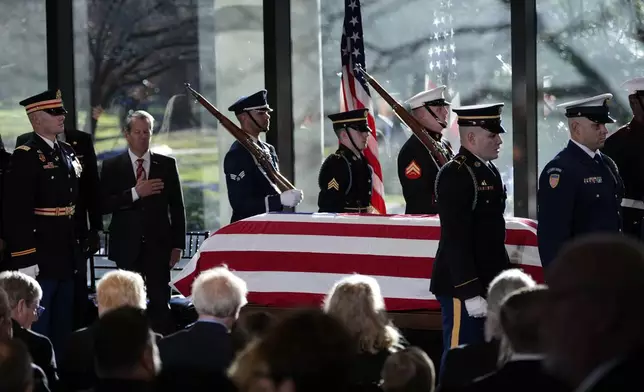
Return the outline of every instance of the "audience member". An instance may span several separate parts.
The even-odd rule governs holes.
[[[417,347],[408,347],[389,356],[385,362],[382,373],[383,382],[381,387],[384,392],[434,392],[435,372],[433,363],[426,353]]]
[[[353,369],[353,381],[356,386],[378,385],[381,380],[381,372],[385,361],[390,354],[401,348],[401,335],[388,319],[383,298],[378,283],[374,278],[363,275],[355,274],[342,279],[335,284],[325,299],[324,306],[326,313],[338,319],[349,331],[354,339],[354,347],[358,356],[357,360]]]
[[[502,272],[490,283],[487,294],[487,316],[484,327],[485,337],[486,342],[481,344],[461,345],[449,350],[445,359],[444,369],[441,369],[439,382],[442,387],[453,387],[468,384],[476,378],[497,370],[499,358],[504,356],[505,348],[499,348],[502,335],[502,330],[500,324],[500,309],[502,300],[509,294],[524,287],[533,287],[537,284],[530,276],[518,269],[510,269]]]
[[[154,382],[161,368],[161,363],[155,338],[144,310],[139,307],[123,306],[103,314],[95,324],[93,336],[94,358],[98,380],[95,387],[96,392],[112,391],[116,392],[141,391],[153,390]]]
[[[19,340],[12,340],[0,340],[0,391],[5,392],[32,392],[34,388],[34,381],[31,358],[25,344]]]
[[[596,234],[572,242],[561,251],[545,273],[549,291],[547,306],[548,314],[543,323],[543,335],[547,355],[546,362],[550,371],[564,379],[578,392],[613,391],[644,391],[644,379],[641,374],[644,367],[644,314],[641,310],[644,293],[644,246],[636,240],[617,235]]]
[[[352,365],[355,358],[355,342],[349,332],[336,318],[326,315],[318,310],[299,310],[281,320],[261,339],[250,344],[244,352],[233,364],[229,372],[230,376],[240,391],[293,392],[345,392],[354,390],[351,384],[352,374]]]
[[[38,282],[33,278],[21,272],[15,271],[0,272],[0,288],[4,289],[8,297],[11,310],[11,316],[13,332],[13,337],[20,340],[26,345],[35,364],[43,370],[49,382],[52,386],[56,384],[58,379],[56,359],[53,346],[49,338],[30,329],[33,324],[44,309],[39,305],[42,297],[42,290]]]
[[[263,337],[274,324],[276,321],[275,317],[270,313],[262,311],[255,311],[243,314],[241,314],[237,321],[233,325],[231,331],[231,335],[233,347],[233,351],[237,353],[244,349],[249,342]]]
[[[95,324],[76,331],[71,335],[66,351],[69,355],[60,363],[61,382],[67,390],[73,391],[84,390],[94,385],[96,378],[93,359],[94,355],[93,337],[92,335],[95,328]],[[96,288],[96,294],[99,318],[107,312],[122,306],[129,306],[141,309],[146,309],[146,291],[143,279],[138,273],[122,270],[117,270],[106,273],[98,282]]]

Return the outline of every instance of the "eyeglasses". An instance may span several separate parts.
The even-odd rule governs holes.
[[[35,310],[35,314],[39,317],[42,315],[45,310],[45,308],[39,305]]]

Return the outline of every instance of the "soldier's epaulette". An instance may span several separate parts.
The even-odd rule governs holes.
[[[26,145],[22,145],[17,147],[16,146],[15,150],[21,150],[28,151],[32,148]]]
[[[71,144],[70,144],[65,141],[59,141],[59,143],[63,143],[61,144],[71,147]]]
[[[463,155],[458,155],[454,157],[452,161],[459,167],[460,167],[466,163],[467,157]]]

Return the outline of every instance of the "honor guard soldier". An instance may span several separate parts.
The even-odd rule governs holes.
[[[74,215],[82,167],[71,146],[56,139],[56,135],[63,132],[66,111],[59,91],[47,91],[21,101],[20,105],[24,106],[35,133],[34,137],[14,150],[11,160],[11,167],[7,174],[4,203],[5,231],[10,252],[10,269],[17,269],[37,278],[43,292],[40,305],[45,309],[33,326],[33,330],[50,337],[58,356],[62,356],[60,351],[72,329],[74,283],[73,279],[78,263],[82,261],[81,249],[76,236]]]
[[[398,156],[398,174],[406,204],[405,214],[437,214],[437,208],[434,193],[434,187],[435,179],[439,169],[438,162],[434,162],[427,148],[416,135],[412,134],[402,147]],[[428,133],[436,142],[440,153],[444,155],[447,161],[453,158],[454,154],[448,141],[442,138],[442,130],[446,128],[450,102],[445,100],[444,93],[446,86],[439,87],[419,93],[405,102],[410,108],[414,117],[424,126]]]
[[[6,151],[4,144],[0,135],[0,271],[2,268],[2,261],[8,257],[4,231],[4,222],[1,205],[4,198],[5,180],[6,173],[9,167],[11,157],[10,153]]]
[[[500,173],[491,161],[497,159],[502,141],[500,135],[505,132],[501,124],[502,103],[459,107],[452,110],[457,113],[461,146],[456,156],[441,168],[437,176],[435,190],[441,226],[441,235],[431,277],[430,289],[441,305],[444,349],[443,360],[448,349],[463,344],[484,342],[483,325],[487,310],[486,291],[489,284],[498,274],[509,267],[509,258],[504,244],[506,235],[504,214],[507,195]]]
[[[340,142],[340,146],[336,152],[325,159],[321,167],[318,180],[320,189],[318,200],[319,212],[350,213],[369,213],[373,211],[370,207],[372,188],[372,169],[362,152],[366,149],[371,132],[367,120],[369,111],[365,109],[359,109],[330,115],[327,117],[332,121],[334,130]]]
[[[582,234],[597,232],[611,232],[616,233],[621,232],[620,204],[623,193],[623,184],[616,165],[612,159],[598,150],[604,145],[608,132],[604,124],[615,122],[610,116],[607,102],[613,95],[609,93],[562,104],[557,107],[565,110],[570,134],[570,140],[567,146],[545,166],[540,176],[537,196],[538,208],[538,240],[540,259],[545,269],[567,241]]]
[[[624,233],[631,235],[644,241],[644,228],[642,224],[644,217],[644,95],[644,77],[638,77],[625,82],[622,86],[629,91],[629,101],[633,116],[631,121],[619,129],[606,140],[604,147],[601,151],[613,159],[618,168],[624,183],[625,191],[621,204],[622,208],[622,220]]]
[[[276,211],[282,211],[284,207],[294,207],[302,201],[303,195],[302,191],[298,189],[288,190],[280,194],[277,188],[269,179],[260,165],[251,154],[239,141],[235,141],[231,146],[224,159],[224,170],[228,192],[228,197],[233,211],[230,223],[259,214]],[[267,154],[271,156],[273,166],[279,171],[278,157],[273,146],[260,140],[258,135],[268,132],[270,121],[270,114],[272,110],[267,103],[267,90],[262,90],[252,95],[241,98],[228,108],[229,111],[234,112],[240,123],[241,129],[250,136],[255,143]]]

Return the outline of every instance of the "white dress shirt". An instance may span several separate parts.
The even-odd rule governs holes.
[[[56,144],[58,144],[53,141],[49,139],[44,137],[42,135],[35,133],[46,142],[50,148],[54,149],[54,145]],[[60,146],[59,147],[60,149]]]
[[[138,166],[137,159],[143,159],[143,166],[145,173],[145,178],[148,179],[150,170],[151,160],[151,155],[149,150],[140,158],[133,153],[129,148],[128,153],[131,160],[134,176],[136,180],[136,174]],[[135,187],[131,187],[132,198],[132,202],[137,201],[140,197],[136,191]]]
[[[592,158],[594,159],[595,155],[599,153],[598,151],[592,151],[587,147],[576,141],[571,139],[571,141],[579,147]]]

